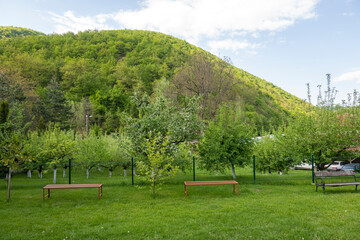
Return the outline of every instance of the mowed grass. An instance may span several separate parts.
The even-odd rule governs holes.
[[[311,184],[311,171],[291,171],[285,175],[257,175],[257,183],[253,183],[251,169],[237,169],[240,197],[233,193],[231,185],[213,186],[196,186],[188,187],[188,198],[184,194],[183,180],[192,180],[192,174],[177,177],[164,184],[156,198],[153,198],[148,186],[144,186],[139,177],[134,180],[139,186],[131,186],[131,176],[125,178],[116,171],[111,179],[106,172],[93,171],[87,180],[83,171],[75,171],[72,178],[74,183],[103,183],[103,197],[99,200],[97,196],[97,189],[70,189],[52,190],[50,199],[42,200],[42,187],[52,183],[52,172],[45,174],[43,179],[38,179],[36,175],[29,179],[23,174],[14,175],[12,183],[11,201],[6,203],[6,181],[1,179],[0,192],[0,239],[359,239],[360,205],[360,191],[356,192],[354,186],[327,189],[324,196],[321,189],[315,193],[315,186]],[[218,176],[203,172],[197,175],[197,180],[230,180],[232,175]],[[67,178],[58,177],[58,183],[67,183]]]

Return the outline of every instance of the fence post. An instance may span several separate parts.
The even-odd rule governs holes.
[[[133,157],[131,157],[131,165],[132,179],[132,185],[134,185],[134,168]]]
[[[312,182],[314,185],[314,157],[312,153],[311,157],[312,165]]]
[[[69,158],[69,184],[71,184],[71,158]]]
[[[195,181],[195,158],[193,155],[193,181]]]
[[[254,185],[256,180],[255,166],[255,155],[253,155],[253,175]]]

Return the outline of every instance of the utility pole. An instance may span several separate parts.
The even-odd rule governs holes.
[[[87,114],[85,115],[86,127],[86,135],[88,135],[89,131],[89,118],[93,116]]]

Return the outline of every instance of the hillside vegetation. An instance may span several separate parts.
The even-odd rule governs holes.
[[[25,28],[17,27],[6,27],[0,26],[0,37],[1,39],[17,37],[31,36],[44,35],[46,34],[40,32]]]
[[[272,125],[277,125],[296,112],[301,112],[306,108],[303,101],[268,82],[233,66],[226,61],[222,60],[187,42],[168,35],[149,31],[129,30],[87,31],[76,34],[72,33],[45,35],[26,29],[7,27],[0,27],[0,77],[4,88],[10,91],[0,91],[0,100],[8,99],[16,99],[27,103],[29,116],[35,115],[35,123],[40,121],[40,112],[36,110],[36,103],[44,94],[44,89],[51,85],[56,87],[63,92],[66,100],[71,101],[73,110],[80,107],[85,113],[90,112],[93,116],[92,121],[103,127],[107,126],[113,130],[121,126],[121,111],[132,112],[134,107],[129,100],[136,93],[152,96],[161,95],[171,100],[175,105],[181,105],[183,97],[197,95],[203,98],[203,112],[202,118],[206,120],[212,119],[218,107],[224,102],[231,102],[242,113],[244,119],[249,122],[255,124],[258,129],[263,128],[267,129]],[[190,79],[194,74],[195,65],[203,68],[214,81],[202,84],[210,90],[202,92],[189,90],[191,86],[185,89],[186,84],[197,84],[190,81],[199,81],[201,77]],[[223,79],[229,88],[221,91],[216,90]],[[112,124],[108,122],[117,120],[118,124]]]

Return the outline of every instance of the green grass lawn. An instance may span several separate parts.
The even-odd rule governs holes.
[[[325,196],[321,190],[315,193],[315,186],[311,184],[311,171],[292,171],[284,175],[257,175],[257,183],[253,183],[251,169],[242,169],[237,171],[240,188],[240,197],[233,193],[231,185],[213,186],[196,186],[188,187],[188,198],[184,194],[183,180],[192,180],[192,174],[177,177],[164,184],[157,197],[153,199],[149,188],[141,183],[138,177],[134,181],[141,186],[131,186],[131,176],[125,178],[119,175],[120,171],[115,173],[111,179],[103,172],[93,171],[87,181],[82,170],[75,171],[72,178],[74,183],[103,183],[103,197],[99,200],[97,196],[97,189],[80,189],[52,190],[50,199],[42,200],[42,187],[52,183],[52,172],[45,174],[43,180],[34,175],[30,180],[23,174],[14,175],[12,183],[11,201],[6,203],[6,181],[1,179],[0,186],[0,239],[359,239],[358,226],[360,215],[360,191],[356,192],[354,187],[327,188]],[[231,175],[217,176],[206,173],[199,173],[196,180],[231,180]],[[67,179],[59,177],[57,183],[67,183]]]

